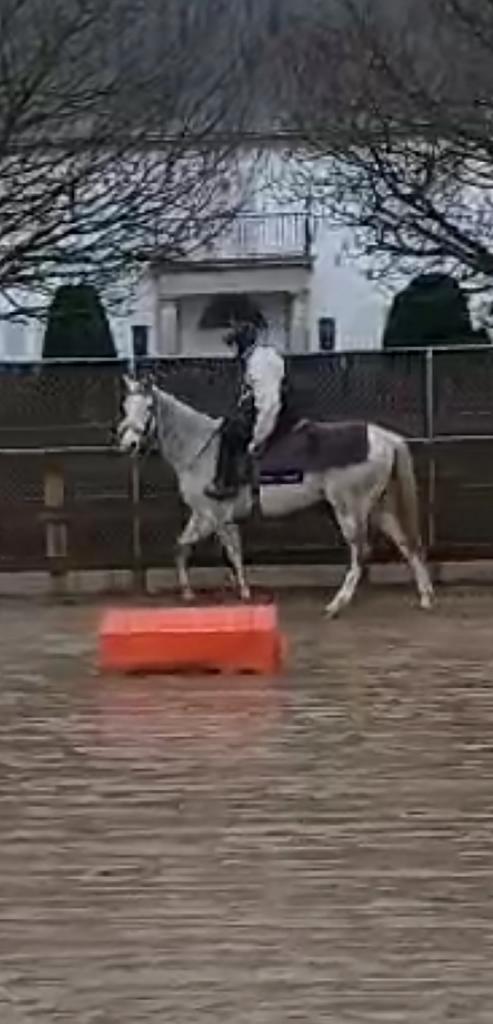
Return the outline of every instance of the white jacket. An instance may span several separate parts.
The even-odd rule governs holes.
[[[251,388],[255,405],[256,415],[255,426],[252,441],[252,447],[256,447],[264,443],[273,431],[280,411],[282,398],[281,389],[285,373],[284,359],[272,345],[264,344],[257,344],[247,357],[244,381],[247,387]]]

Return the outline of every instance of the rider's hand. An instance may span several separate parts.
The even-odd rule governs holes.
[[[248,447],[248,453],[253,457],[257,456],[259,453],[259,448],[255,443],[254,441],[251,441]]]

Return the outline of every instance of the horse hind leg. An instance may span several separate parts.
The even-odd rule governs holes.
[[[428,610],[432,607],[434,596],[433,587],[425,561],[418,547],[407,537],[405,528],[400,520],[395,502],[392,497],[391,493],[387,493],[384,497],[372,516],[372,523],[392,541],[408,564],[414,579],[419,597],[421,608]]]
[[[342,534],[350,550],[350,565],[342,584],[332,600],[326,607],[326,614],[332,619],[351,603],[363,574],[364,565],[368,550],[366,525],[355,515],[339,508],[333,503],[334,512]]]

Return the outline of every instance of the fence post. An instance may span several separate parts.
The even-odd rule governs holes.
[[[429,551],[435,547],[436,537],[435,502],[436,494],[436,468],[434,440],[435,436],[435,416],[434,399],[435,381],[434,377],[435,369],[434,351],[432,347],[426,350],[425,385],[425,400],[427,467],[427,547]]]
[[[139,460],[136,458],[131,459],[131,476],[130,480],[132,513],[132,558],[134,587],[137,592],[145,592],[146,588],[146,572],[143,563],[142,536],[141,499],[141,481]]]
[[[66,595],[68,546],[68,534],[65,510],[65,482],[63,472],[59,467],[51,466],[45,470],[43,486],[44,502],[45,537],[45,549],[51,578],[52,590],[55,596],[62,597]]]

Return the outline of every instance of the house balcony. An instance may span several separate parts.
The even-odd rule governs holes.
[[[258,214],[253,213],[239,215],[207,241],[193,243],[193,236],[182,255],[176,256],[171,260],[160,256],[158,243],[156,253],[152,261],[155,266],[166,266],[166,271],[202,264],[206,267],[240,265],[259,265],[277,266],[284,264],[301,265],[309,268],[312,263],[312,248],[313,234],[311,220],[307,215],[300,213],[286,213]]]
[[[285,262],[295,262],[310,263],[312,256],[312,233],[310,220],[305,214],[287,213],[274,214],[242,214],[237,217],[216,237],[198,247],[191,255],[192,260],[248,263],[258,261],[270,263]]]

